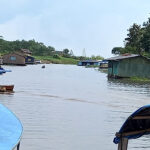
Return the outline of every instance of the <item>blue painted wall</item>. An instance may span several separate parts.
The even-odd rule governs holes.
[[[35,62],[35,58],[31,56],[27,56],[25,59],[25,63],[28,64],[34,64]]]

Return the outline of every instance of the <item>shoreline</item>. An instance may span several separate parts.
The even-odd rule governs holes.
[[[43,63],[46,64],[72,64],[76,65],[77,64],[79,60],[71,58],[62,57],[58,58],[54,58],[51,56],[32,56],[37,60],[41,60],[42,65]]]

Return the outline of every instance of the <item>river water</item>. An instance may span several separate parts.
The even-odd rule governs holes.
[[[6,106],[16,114],[21,120],[24,129],[21,143],[20,150],[117,150],[117,145],[113,144],[113,139],[116,133],[129,115],[138,108],[144,105],[150,104],[150,84],[136,84],[118,80],[107,80],[107,74],[92,68],[87,68],[70,65],[63,65],[47,64],[45,69],[41,69],[41,65],[29,65],[24,67],[18,66],[2,66],[13,71],[0,76],[0,84],[15,84],[15,94],[0,94],[0,102]],[[133,150],[150,149],[150,136],[146,136],[139,139],[129,141],[129,149]]]

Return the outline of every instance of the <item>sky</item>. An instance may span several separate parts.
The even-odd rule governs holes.
[[[14,40],[29,40],[34,39],[39,42],[43,42],[46,46],[53,46],[57,50],[62,50],[66,48],[73,50],[74,55],[83,55],[84,49],[87,56],[96,55],[100,55],[106,58],[111,56],[111,51],[113,47],[124,46],[123,41],[127,34],[127,29],[134,23],[141,24],[145,21],[150,17],[150,0],[0,0],[0,34],[5,38],[3,39],[11,41]]]

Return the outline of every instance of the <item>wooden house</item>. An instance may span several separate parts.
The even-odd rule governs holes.
[[[99,66],[100,65],[100,61],[96,60],[83,60],[79,62],[78,61],[78,66]]]
[[[14,52],[15,53],[11,53],[3,55],[2,59],[3,57],[3,64],[10,65],[23,65],[30,64],[34,64],[35,60],[34,57],[26,55],[22,53]]]
[[[3,64],[8,65],[26,65],[25,60],[25,56],[18,53],[11,53],[3,55],[2,59],[3,57]]]
[[[108,59],[108,77],[137,77],[150,78],[150,59],[147,58],[140,55],[134,54],[124,54],[119,56],[106,59],[107,61]]]

